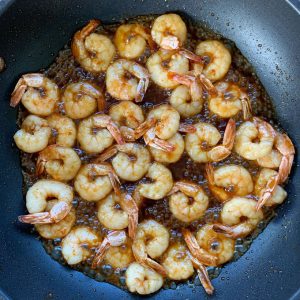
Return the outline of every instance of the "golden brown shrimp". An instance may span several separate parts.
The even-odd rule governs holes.
[[[273,147],[275,135],[276,135],[275,131],[270,124],[254,116],[253,121],[247,121],[243,123],[238,129],[236,133],[236,137],[234,146],[234,150],[240,155],[244,158],[250,160],[255,160],[265,156],[270,153]]]
[[[151,36],[147,29],[143,26],[139,24],[124,24],[119,26],[115,34],[114,41],[118,51],[121,57],[128,59],[134,59],[140,56],[145,52],[147,43],[152,50],[155,46]]]
[[[163,283],[163,277],[158,273],[148,268],[143,265],[136,262],[132,262],[129,266],[126,271],[126,284],[130,292],[137,292],[138,294],[145,295],[153,293],[157,291],[162,287]]]
[[[149,76],[148,70],[135,62],[123,59],[119,59],[109,66],[107,70],[106,77],[106,88],[109,94],[113,97],[119,100],[134,100],[137,102],[141,102],[148,88],[150,75]],[[127,77],[129,73],[132,77]]]
[[[234,254],[235,246],[235,240],[225,236],[222,234],[218,233],[213,230],[213,224],[206,224],[197,231],[196,238],[198,243],[200,247],[209,253],[217,258],[216,265],[220,265],[225,263],[230,260],[231,260]]]
[[[257,212],[256,207],[257,202],[252,199],[240,197],[235,197],[225,203],[222,209],[220,217],[222,224],[214,224],[213,229],[217,232],[221,233],[230,238],[235,239],[239,237],[244,237],[248,235],[255,230],[258,224],[263,218],[263,213],[259,210]]]
[[[55,113],[47,117],[47,121],[50,127],[54,132],[51,138],[51,142],[60,146],[67,147],[73,147],[75,143],[76,139],[77,131],[74,121],[66,116],[61,115],[57,113]]]
[[[174,185],[172,189],[169,193],[169,206],[170,210],[175,217],[180,220],[184,222],[192,222],[200,218],[204,215],[206,210],[208,206],[208,198],[201,186],[194,183],[189,182],[185,181],[177,181]],[[190,198],[193,198],[192,204]]]
[[[102,34],[94,33],[95,29],[100,25],[100,21],[96,20],[91,20],[87,25],[80,30],[76,32],[73,38],[71,46],[72,51],[73,55],[79,64],[86,70],[93,73],[99,73],[106,70],[111,62],[115,55],[115,48],[113,44],[109,38]]]
[[[213,125],[206,123],[200,122],[193,125],[196,129],[196,133],[188,133],[185,138],[185,148],[187,152],[192,159],[197,162],[206,162],[219,161],[224,159],[230,155],[232,150],[235,136],[235,123],[231,118],[227,124],[224,134],[222,145],[217,145],[221,139],[221,135],[217,129]]]
[[[218,200],[222,202],[226,202],[234,196],[245,196],[249,194],[253,191],[253,183],[252,178],[249,172],[243,166],[235,165],[226,165],[222,166],[215,170],[213,168],[211,164],[206,164],[206,173],[209,187],[211,191]]]
[[[207,40],[199,43],[196,49],[196,54],[200,56],[209,58],[209,62],[204,66],[203,73],[208,79],[212,81],[216,81],[221,79],[225,76],[229,69],[231,64],[231,55],[229,51],[222,42],[215,40]]]
[[[10,104],[13,108],[21,101],[24,106],[30,113],[41,116],[47,116],[53,113],[56,107],[56,104],[59,98],[59,90],[57,85],[51,80],[46,77],[42,74],[38,73],[24,74],[19,80],[11,96],[11,100]]]
[[[55,180],[66,181],[73,179],[76,175],[81,165],[81,161],[79,157],[75,151],[71,148],[64,147],[56,145],[50,145],[38,154],[39,156],[37,162],[37,174],[40,175],[45,171],[48,174]]]
[[[124,140],[118,127],[116,123],[112,121],[111,117],[107,115],[101,114],[95,114],[88,118],[81,121],[78,128],[77,138],[80,145],[82,149],[88,153],[101,153],[105,149],[112,145],[115,139],[118,144],[123,144]]]
[[[47,147],[51,133],[51,129],[48,122],[44,119],[34,115],[28,115],[24,120],[21,126],[21,129],[16,132],[13,137],[16,144],[18,148],[27,153],[35,153],[40,151]]]
[[[28,189],[26,196],[26,207],[29,213],[28,215],[19,216],[19,220],[24,223],[37,224],[48,224],[57,223],[64,219],[71,211],[71,203],[73,199],[73,191],[71,187],[63,183],[57,181],[51,180],[39,180],[32,186]],[[47,200],[50,198],[56,198],[57,202],[52,207],[48,212],[47,210]]]
[[[85,118],[89,116],[97,111],[101,111],[104,110],[105,104],[105,100],[103,95],[99,88],[90,83],[86,82],[79,82],[75,83],[72,83],[67,86],[63,93],[62,98],[62,103],[63,101],[65,111],[68,116],[73,119],[80,119]]]
[[[187,36],[187,29],[185,24],[179,15],[175,14],[165,14],[156,18],[154,22],[151,30],[151,34],[154,41],[161,47],[165,49],[176,49],[182,46],[186,40]]]
[[[137,262],[156,271],[163,276],[167,275],[166,271],[160,264],[153,260],[154,259],[162,255],[164,251],[168,248],[169,242],[169,232],[164,226],[157,222],[153,220],[146,220],[139,224],[134,241],[132,247],[133,253]]]
[[[102,163],[101,164],[91,163],[83,166],[79,171],[74,181],[74,188],[83,199],[87,201],[98,201],[102,199],[108,195],[113,189],[119,195],[119,189],[120,183],[118,177],[115,173],[111,165]]]

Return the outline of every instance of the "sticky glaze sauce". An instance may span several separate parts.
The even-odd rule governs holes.
[[[203,186],[210,199],[209,206],[204,217],[189,224],[184,223],[176,219],[170,212],[167,199],[156,201],[145,200],[139,214],[139,221],[146,219],[153,218],[168,228],[170,232],[170,243],[183,239],[179,228],[186,227],[195,232],[205,223],[218,220],[221,207],[220,203],[215,199],[208,189],[206,180],[204,176],[204,164],[194,163],[185,152],[179,161],[169,166],[175,180],[184,179],[191,180]],[[243,56],[232,41],[225,39],[221,36],[198,24],[192,24],[185,20],[188,28],[188,40],[186,44],[189,50],[194,50],[199,40],[214,39],[221,40],[230,50],[232,57],[231,67],[224,80],[234,82],[247,91],[251,101],[254,115],[264,118],[277,128],[274,110],[271,101],[250,64]],[[105,73],[96,76],[82,69],[79,64],[75,62],[70,49],[69,43],[59,53],[54,62],[48,69],[42,70],[47,77],[54,80],[62,91],[70,82],[87,81],[94,83],[105,91]],[[99,281],[106,281],[125,289],[125,269],[114,269],[109,265],[104,263],[95,270],[91,269],[92,255],[86,261],[71,267]],[[76,209],[76,225],[87,225],[103,236],[109,231],[101,225],[97,217],[97,203],[84,201],[76,193],[72,204]],[[168,102],[171,90],[162,89],[151,82],[141,106],[146,114],[154,105]],[[37,154],[31,154],[21,153],[21,161],[24,178],[23,190],[25,195],[28,188],[39,179],[35,175],[35,167]],[[247,251],[253,240],[267,224],[274,214],[272,209],[264,209],[265,220],[260,223],[256,231],[245,239],[237,239],[233,261],[236,260]],[[181,120],[188,123],[195,123],[200,121],[212,123],[223,135],[227,121],[220,119],[215,115],[211,115],[206,102],[201,113],[190,118]],[[61,264],[66,264],[61,254],[61,239],[47,240],[41,238],[46,252]],[[245,166],[253,177],[257,174],[258,168],[254,163],[247,161],[234,153],[230,157],[214,165],[220,166],[232,163]],[[121,23],[107,25],[102,25],[95,31],[106,34],[112,39],[117,28]],[[138,22],[143,24],[149,28],[156,16],[145,16],[127,20],[126,23]],[[94,157],[83,152],[77,143],[75,148],[83,163],[88,163]],[[107,113],[110,106],[117,102],[106,91],[105,98],[107,104],[103,112]],[[208,271],[212,279],[220,274],[221,268],[217,267],[209,267]],[[144,66],[147,59],[151,54],[148,48],[143,55],[136,61]],[[166,279],[164,288],[176,288],[180,283]],[[124,183],[124,188],[131,193],[135,187],[135,183]],[[27,114],[22,107],[19,114],[18,123],[20,124]],[[242,115],[239,114],[234,118],[238,126],[242,121]],[[194,284],[195,275],[187,281],[190,286]],[[59,103],[59,112],[64,113],[62,103]]]

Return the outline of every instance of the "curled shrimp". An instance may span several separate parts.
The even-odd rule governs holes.
[[[203,217],[208,206],[208,198],[203,189],[197,184],[185,181],[177,181],[174,185],[172,189],[169,193],[169,204],[170,210],[175,217],[180,220],[184,222],[192,222]],[[194,199],[191,204],[191,198]]]
[[[46,77],[42,74],[38,73],[24,74],[19,80],[11,96],[11,100],[10,104],[13,108],[21,101],[24,106],[30,113],[41,116],[47,116],[54,112],[57,102],[59,98],[59,90],[57,85],[51,80]]]
[[[118,51],[121,56],[127,59],[132,59],[136,58],[140,56],[145,52],[147,43],[152,50],[155,46],[151,36],[147,29],[143,26],[139,24],[125,24],[120,26],[119,26],[115,34],[114,41]]]
[[[49,125],[49,126],[52,130],[52,135],[50,141],[60,146],[67,147],[73,147],[75,143],[76,139],[77,131],[74,121],[66,116],[61,115],[57,113],[55,113],[47,117],[47,121]]]
[[[222,234],[218,233],[213,230],[213,224],[206,224],[197,231],[196,238],[198,243],[200,247],[217,258],[216,265],[220,265],[225,263],[229,261],[233,257],[235,248],[235,240],[227,237]]]
[[[92,249],[97,247],[101,240],[97,233],[90,228],[86,226],[77,226],[70,231],[67,236],[65,236],[61,243],[61,248],[62,254],[64,258],[69,265],[74,265],[84,261],[89,258],[92,254]]]
[[[187,279],[193,275],[194,271],[193,264],[188,254],[188,251],[184,244],[177,242],[172,244],[163,255],[162,262],[163,267],[166,269],[168,277],[173,280],[182,280]]]
[[[163,165],[159,163],[155,162],[149,167],[146,177],[147,178],[151,179],[152,183],[141,183],[137,186],[135,194],[135,199],[137,198],[137,202],[141,202],[138,198],[146,198],[154,200],[158,200],[163,198],[169,193],[172,188],[173,184],[173,180],[171,171]]]
[[[118,177],[115,173],[111,165],[102,163],[102,164],[93,163],[85,165],[80,169],[74,181],[74,188],[83,199],[87,201],[99,201],[105,197],[114,189],[115,193],[119,194],[120,184]]]
[[[117,247],[122,245],[127,242],[126,241],[126,233],[123,231],[109,231],[107,235],[103,240],[101,244],[96,248],[95,252],[95,256],[92,263],[92,268],[96,268],[102,262],[104,258],[106,253],[110,247]]]
[[[71,148],[64,147],[56,145],[50,145],[38,154],[39,156],[37,162],[37,174],[40,175],[45,171],[55,180],[67,181],[73,179],[76,175],[81,165],[81,161],[79,157],[75,151]]]
[[[271,200],[272,196],[279,185],[285,181],[290,173],[292,166],[294,158],[295,150],[293,144],[289,138],[286,134],[277,134],[276,140],[276,146],[279,151],[282,155],[282,158],[279,167],[277,175],[272,175],[267,182],[265,188],[261,194],[256,206],[258,211],[264,204]]]
[[[241,156],[249,160],[255,160],[265,156],[270,153],[273,147],[275,135],[276,135],[275,131],[270,124],[254,116],[253,121],[247,121],[242,123],[238,129],[236,133],[236,137],[234,146],[234,150]]]
[[[120,178],[124,180],[131,181],[136,181],[142,178],[146,173],[150,167],[151,159],[149,151],[143,146],[137,143],[128,143],[121,145],[114,145],[101,154],[97,160],[104,161],[111,157],[115,155],[115,156],[112,160],[112,165],[115,171]]]
[[[196,239],[192,233],[187,229],[183,229],[182,231],[184,239],[190,252],[190,258],[193,264],[197,271],[199,279],[201,283],[207,294],[211,295],[213,293],[214,289],[211,283],[206,269],[204,265],[214,265],[216,262],[216,257],[210,254],[201,248],[200,247]]]
[[[216,232],[221,233],[230,238],[237,239],[235,238],[244,237],[250,234],[254,230],[258,224],[263,218],[263,213],[259,210],[258,212],[256,209],[257,202],[255,200],[241,197],[235,197],[225,203],[222,209],[220,217],[221,219],[221,224],[214,224],[213,228]]]
[[[162,149],[155,144],[155,147],[151,146],[151,140],[148,144],[150,144],[150,145],[149,149],[155,161],[168,164],[177,162],[181,157],[184,151],[184,140],[180,133],[176,133],[175,135],[165,141],[169,144],[167,144],[167,150],[170,148],[172,151],[166,151]]]
[[[208,59],[208,63],[204,65],[203,73],[208,79],[212,81],[216,81],[221,79],[225,76],[229,69],[231,64],[231,55],[229,51],[222,42],[215,40],[207,40],[199,43],[195,50],[196,54],[200,56]]]
[[[185,74],[189,69],[189,62],[187,58],[183,55],[179,53],[162,49],[159,49],[158,51],[151,55],[148,59],[146,64],[151,76],[151,77],[155,84],[156,84],[163,88],[168,88],[172,89],[177,87],[179,84],[178,82],[169,77],[169,70],[181,74]]]
[[[33,186],[28,189],[26,196],[26,207],[29,213],[28,215],[19,216],[19,221],[24,223],[37,224],[46,224],[57,223],[64,219],[68,215],[71,210],[71,203],[73,199],[73,191],[71,187],[63,183],[52,180],[38,180]],[[52,207],[49,211],[45,211],[47,208],[47,200],[50,198],[56,198],[57,202]]]
[[[242,111],[244,120],[250,119],[251,113],[251,106],[250,101],[248,97],[245,92],[243,92],[239,86],[233,83],[225,82],[218,82],[215,86],[217,93],[215,96],[211,95],[209,99],[209,108],[211,112],[217,115],[222,118],[230,118]]]
[[[124,140],[119,129],[119,128],[115,122],[113,122],[111,117],[107,115],[101,114],[97,114],[91,116],[88,118],[81,121],[78,128],[77,138],[80,145],[82,149],[88,153],[101,153],[105,149],[112,145],[115,139],[118,144],[123,144]]]
[[[94,33],[95,29],[100,25],[100,21],[96,20],[91,20],[87,25],[80,30],[76,32],[73,38],[71,46],[72,51],[73,55],[78,63],[86,70],[93,73],[98,73],[106,70],[111,62],[115,55],[115,48],[113,44],[109,38],[102,34]]]
[[[163,278],[160,274],[145,266],[136,262],[132,262],[128,267],[125,274],[126,278],[126,284],[130,292],[137,292],[138,294],[145,295],[153,293],[157,291],[162,287],[163,283]]]
[[[100,222],[102,224],[107,228],[113,230],[119,230],[124,229],[128,227],[128,233],[129,237],[133,239],[135,235],[138,222],[138,209],[136,204],[133,198],[128,194],[118,194],[112,193],[98,203],[98,213],[97,215]],[[118,208],[121,207],[121,209]]]
[[[208,183],[210,190],[218,200],[222,202],[226,202],[234,196],[245,196],[249,194],[253,191],[253,183],[252,178],[249,172],[243,166],[237,165],[228,165],[222,166],[215,170],[213,168],[211,164],[206,164],[206,172]]]
[[[109,94],[113,97],[119,100],[134,100],[137,102],[141,102],[147,90],[149,83],[149,76],[148,70],[143,67],[135,62],[123,59],[119,59],[109,66],[107,70],[106,77],[106,87]],[[128,76],[130,73],[131,77]]]
[[[167,275],[166,271],[160,264],[153,260],[154,259],[162,255],[164,251],[168,248],[169,242],[169,232],[164,226],[157,222],[153,220],[147,220],[139,224],[138,227],[135,238],[133,242],[132,249],[136,260],[142,265],[150,268],[156,271],[163,276]]]
[[[219,161],[224,159],[230,155],[232,150],[235,136],[235,123],[231,118],[227,124],[224,134],[222,145],[217,145],[221,139],[221,135],[217,129],[213,125],[206,123],[201,122],[193,125],[196,129],[196,133],[188,133],[185,138],[185,148],[187,152],[192,159],[197,162],[206,162]]]
[[[51,133],[51,129],[48,122],[44,119],[34,115],[28,115],[24,120],[21,126],[21,129],[16,132],[13,137],[16,144],[18,148],[27,153],[35,153],[40,151],[47,147]]]
[[[259,208],[263,206],[271,206],[281,204],[285,200],[287,196],[287,192],[278,184],[274,186],[270,184],[270,182],[275,181],[279,173],[274,170],[266,168],[263,168],[259,173],[255,183],[254,192],[254,193],[259,199],[257,206],[257,208]],[[263,198],[263,203],[262,201]]]
[[[175,14],[165,14],[156,18],[154,22],[151,30],[151,34],[154,41],[161,47],[165,49],[177,49],[183,45],[187,37],[187,29],[185,24],[179,15]]]
[[[65,111],[68,116],[73,119],[80,119],[85,118],[96,112],[97,110],[100,111],[104,110],[105,102],[104,97],[101,91],[97,87],[90,83],[86,82],[78,82],[76,83],[72,83],[67,86],[62,96],[62,101],[64,104]]]

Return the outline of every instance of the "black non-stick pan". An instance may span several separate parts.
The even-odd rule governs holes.
[[[24,213],[25,209],[21,188],[22,180],[18,151],[12,144],[12,137],[16,129],[16,110],[9,107],[9,96],[20,74],[39,70],[41,66],[47,67],[55,56],[76,30],[81,27],[91,18],[97,18],[105,22],[111,22],[127,17],[144,14],[163,13],[171,11],[179,12],[188,18],[205,23],[214,30],[233,40],[255,68],[263,84],[274,102],[279,120],[291,137],[296,147],[300,149],[300,15],[291,4],[282,0],[218,0],[214,1],[192,0],[84,0],[23,0],[13,1],[1,0],[0,5],[0,55],[6,61],[6,69],[0,75],[0,257],[0,297],[11,299],[124,299],[139,298],[111,285],[97,282],[69,268],[62,266],[48,256],[39,241],[30,233],[30,226],[19,225],[17,216]],[[213,280],[216,291],[212,299],[300,299],[300,170],[297,166],[299,160],[296,154],[292,177],[287,187],[289,198],[277,211],[278,215],[253,243],[249,251],[237,261],[226,265],[218,278]],[[163,290],[151,296],[155,299],[201,299],[208,297],[200,286],[192,288],[185,285],[176,290]]]

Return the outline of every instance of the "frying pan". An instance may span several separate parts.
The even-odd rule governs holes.
[[[294,7],[285,1],[275,0],[225,0],[208,1],[192,0],[143,0],[103,0],[99,1],[89,0],[46,0],[40,1],[24,0],[20,1],[2,0],[0,4],[0,54],[5,60],[7,66],[4,72],[0,73],[0,185],[1,189],[0,212],[0,299],[62,299],[135,299],[139,298],[109,284],[97,282],[76,271],[62,266],[47,255],[40,242],[30,232],[30,226],[18,224],[16,217],[25,211],[21,188],[22,180],[18,151],[12,144],[12,137],[16,129],[16,110],[9,107],[9,96],[20,74],[38,70],[42,67],[47,67],[74,32],[92,18],[98,18],[105,22],[112,22],[127,17],[144,14],[160,14],[170,11],[178,12],[196,21],[200,21],[226,37],[233,40],[255,68],[263,84],[272,98],[275,105],[279,121],[291,137],[296,147],[300,149],[300,134],[298,117],[300,113],[299,91],[300,87],[300,16]],[[289,198],[277,211],[278,215],[253,243],[249,251],[237,261],[226,265],[218,278],[213,280],[216,291],[212,299],[300,299],[300,202],[297,198],[300,194],[300,168],[295,168],[287,188]],[[149,297],[155,299],[199,299],[208,297],[200,286],[190,287],[184,285],[176,290],[163,290]],[[298,154],[294,162],[297,166]]]

